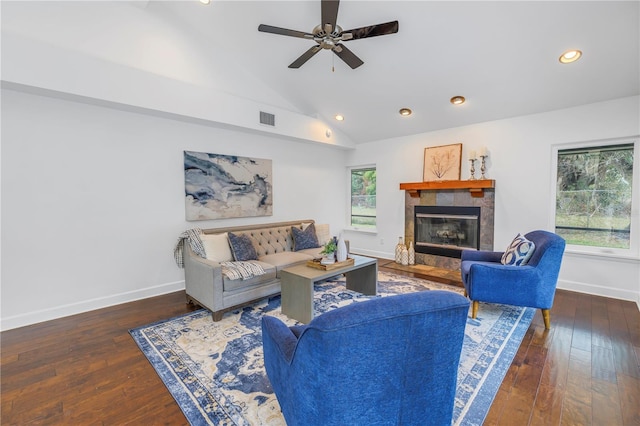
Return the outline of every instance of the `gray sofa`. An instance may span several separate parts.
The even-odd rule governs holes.
[[[305,262],[319,256],[323,247],[293,251],[294,244],[291,227],[294,226],[300,229],[315,221],[308,220],[267,224],[213,229],[205,229],[203,239],[208,257],[215,258],[218,253],[209,253],[215,249],[208,249],[205,240],[210,235],[214,238],[219,239],[217,247],[218,252],[224,252],[229,248],[221,246],[224,239],[223,234],[231,232],[237,235],[245,234],[249,236],[258,256],[258,261],[266,273],[246,279],[230,279],[223,274],[219,261],[199,257],[186,243],[183,256],[185,273],[185,286],[188,303],[194,303],[212,311],[214,321],[220,321],[224,313],[258,300],[280,293],[280,271],[289,266]],[[328,225],[317,225],[318,242],[322,245],[329,236]]]

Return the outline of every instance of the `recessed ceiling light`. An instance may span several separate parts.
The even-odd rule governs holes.
[[[463,104],[466,100],[465,97],[461,96],[455,96],[450,99],[450,102],[455,105],[459,105]]]
[[[344,121],[344,116],[339,114],[338,114],[334,116],[335,120],[340,121]]]
[[[199,0],[200,2],[201,3],[205,5],[206,5],[210,4],[210,0]]]
[[[569,50],[565,52],[558,58],[560,62],[565,64],[567,63],[571,63],[576,61],[581,57],[582,53],[580,50]]]
[[[408,108],[401,108],[399,111],[400,115],[403,116],[410,116],[412,114],[412,110]]]

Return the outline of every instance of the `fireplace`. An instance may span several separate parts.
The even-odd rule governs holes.
[[[421,253],[456,258],[460,258],[462,250],[469,249],[480,250],[480,228],[481,224],[480,215],[481,211],[480,207],[448,206],[425,206],[419,205],[414,207],[414,225],[415,249],[417,253]]]
[[[486,181],[451,181],[449,182],[436,183],[430,182],[420,183],[416,191],[405,189],[405,225],[404,229],[405,241],[412,241],[416,250],[415,260],[416,264],[454,271],[459,271],[461,251],[466,248],[493,251],[495,192],[494,186],[485,186],[480,196],[468,188]],[[416,207],[421,207],[421,213],[425,213],[424,207],[441,209],[436,212],[436,214],[460,215],[465,216],[470,214],[478,217],[477,230],[468,234],[477,236],[475,243],[467,241],[459,247],[446,247],[452,243],[451,239],[442,241],[430,242],[420,237],[416,239],[416,232],[423,232],[416,228]],[[445,247],[435,247],[431,245],[417,245],[419,240],[424,243],[444,245]],[[475,212],[469,213],[465,211],[468,206],[476,208]],[[458,210],[451,211],[446,208],[464,208],[462,213]],[[441,232],[441,237],[445,237],[445,233]],[[432,210],[426,213],[435,213]],[[426,184],[428,188],[421,187]],[[463,187],[458,187],[459,183]],[[457,240],[455,245],[459,245]]]

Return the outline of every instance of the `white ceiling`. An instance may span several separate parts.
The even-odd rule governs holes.
[[[330,51],[321,51],[299,69],[289,69],[288,65],[313,45],[313,41],[258,32],[260,23],[307,32],[320,23],[320,1],[213,1],[208,7],[194,1],[138,1],[137,13],[151,14],[183,32],[199,35],[203,45],[211,45],[210,62],[223,62],[238,75],[252,75],[275,93],[273,104],[326,120],[357,143],[367,142],[552,110],[640,94],[640,1],[591,1],[471,2],[449,1],[364,1],[342,0],[337,23],[345,30],[395,20],[399,20],[399,32],[395,34],[345,42],[365,63],[353,71]],[[582,60],[564,66],[557,61],[561,52],[574,48],[583,50]],[[118,17],[119,33],[126,32],[135,20],[133,14]],[[455,108],[448,100],[455,95],[466,96],[467,103]],[[404,106],[415,111],[411,117],[403,118],[397,112]],[[347,117],[343,123],[335,122],[332,117],[338,113]],[[232,93],[243,92],[237,85],[228,89]]]
[[[320,1],[248,1],[213,2],[208,7],[195,3],[161,3],[173,16],[201,32],[205,38],[227,46],[240,63],[303,112],[330,120],[338,112],[347,118],[336,125],[357,143],[389,138],[498,119],[553,110],[639,94],[640,2],[586,1],[515,2],[401,1],[341,1],[337,23],[345,29],[398,20],[400,31],[396,34],[347,42],[347,46],[366,63],[353,71],[330,51],[321,51],[299,69],[289,69],[288,65],[312,45],[313,41],[258,32],[257,27],[261,23],[308,32],[320,22]],[[574,48],[583,50],[582,60],[570,65],[559,64],[558,57],[563,51]],[[464,95],[468,102],[456,108],[448,102],[453,95]],[[397,111],[402,107],[409,107],[415,112],[410,118],[401,118]]]

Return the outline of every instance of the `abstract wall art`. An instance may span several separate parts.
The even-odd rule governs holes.
[[[273,195],[272,190],[272,160],[262,159],[188,151],[184,151],[185,191],[186,220],[191,221],[228,218],[263,216],[272,216]]]
[[[454,180],[460,180],[461,164],[462,144],[447,145],[425,148],[424,157],[423,182],[431,181]]]

